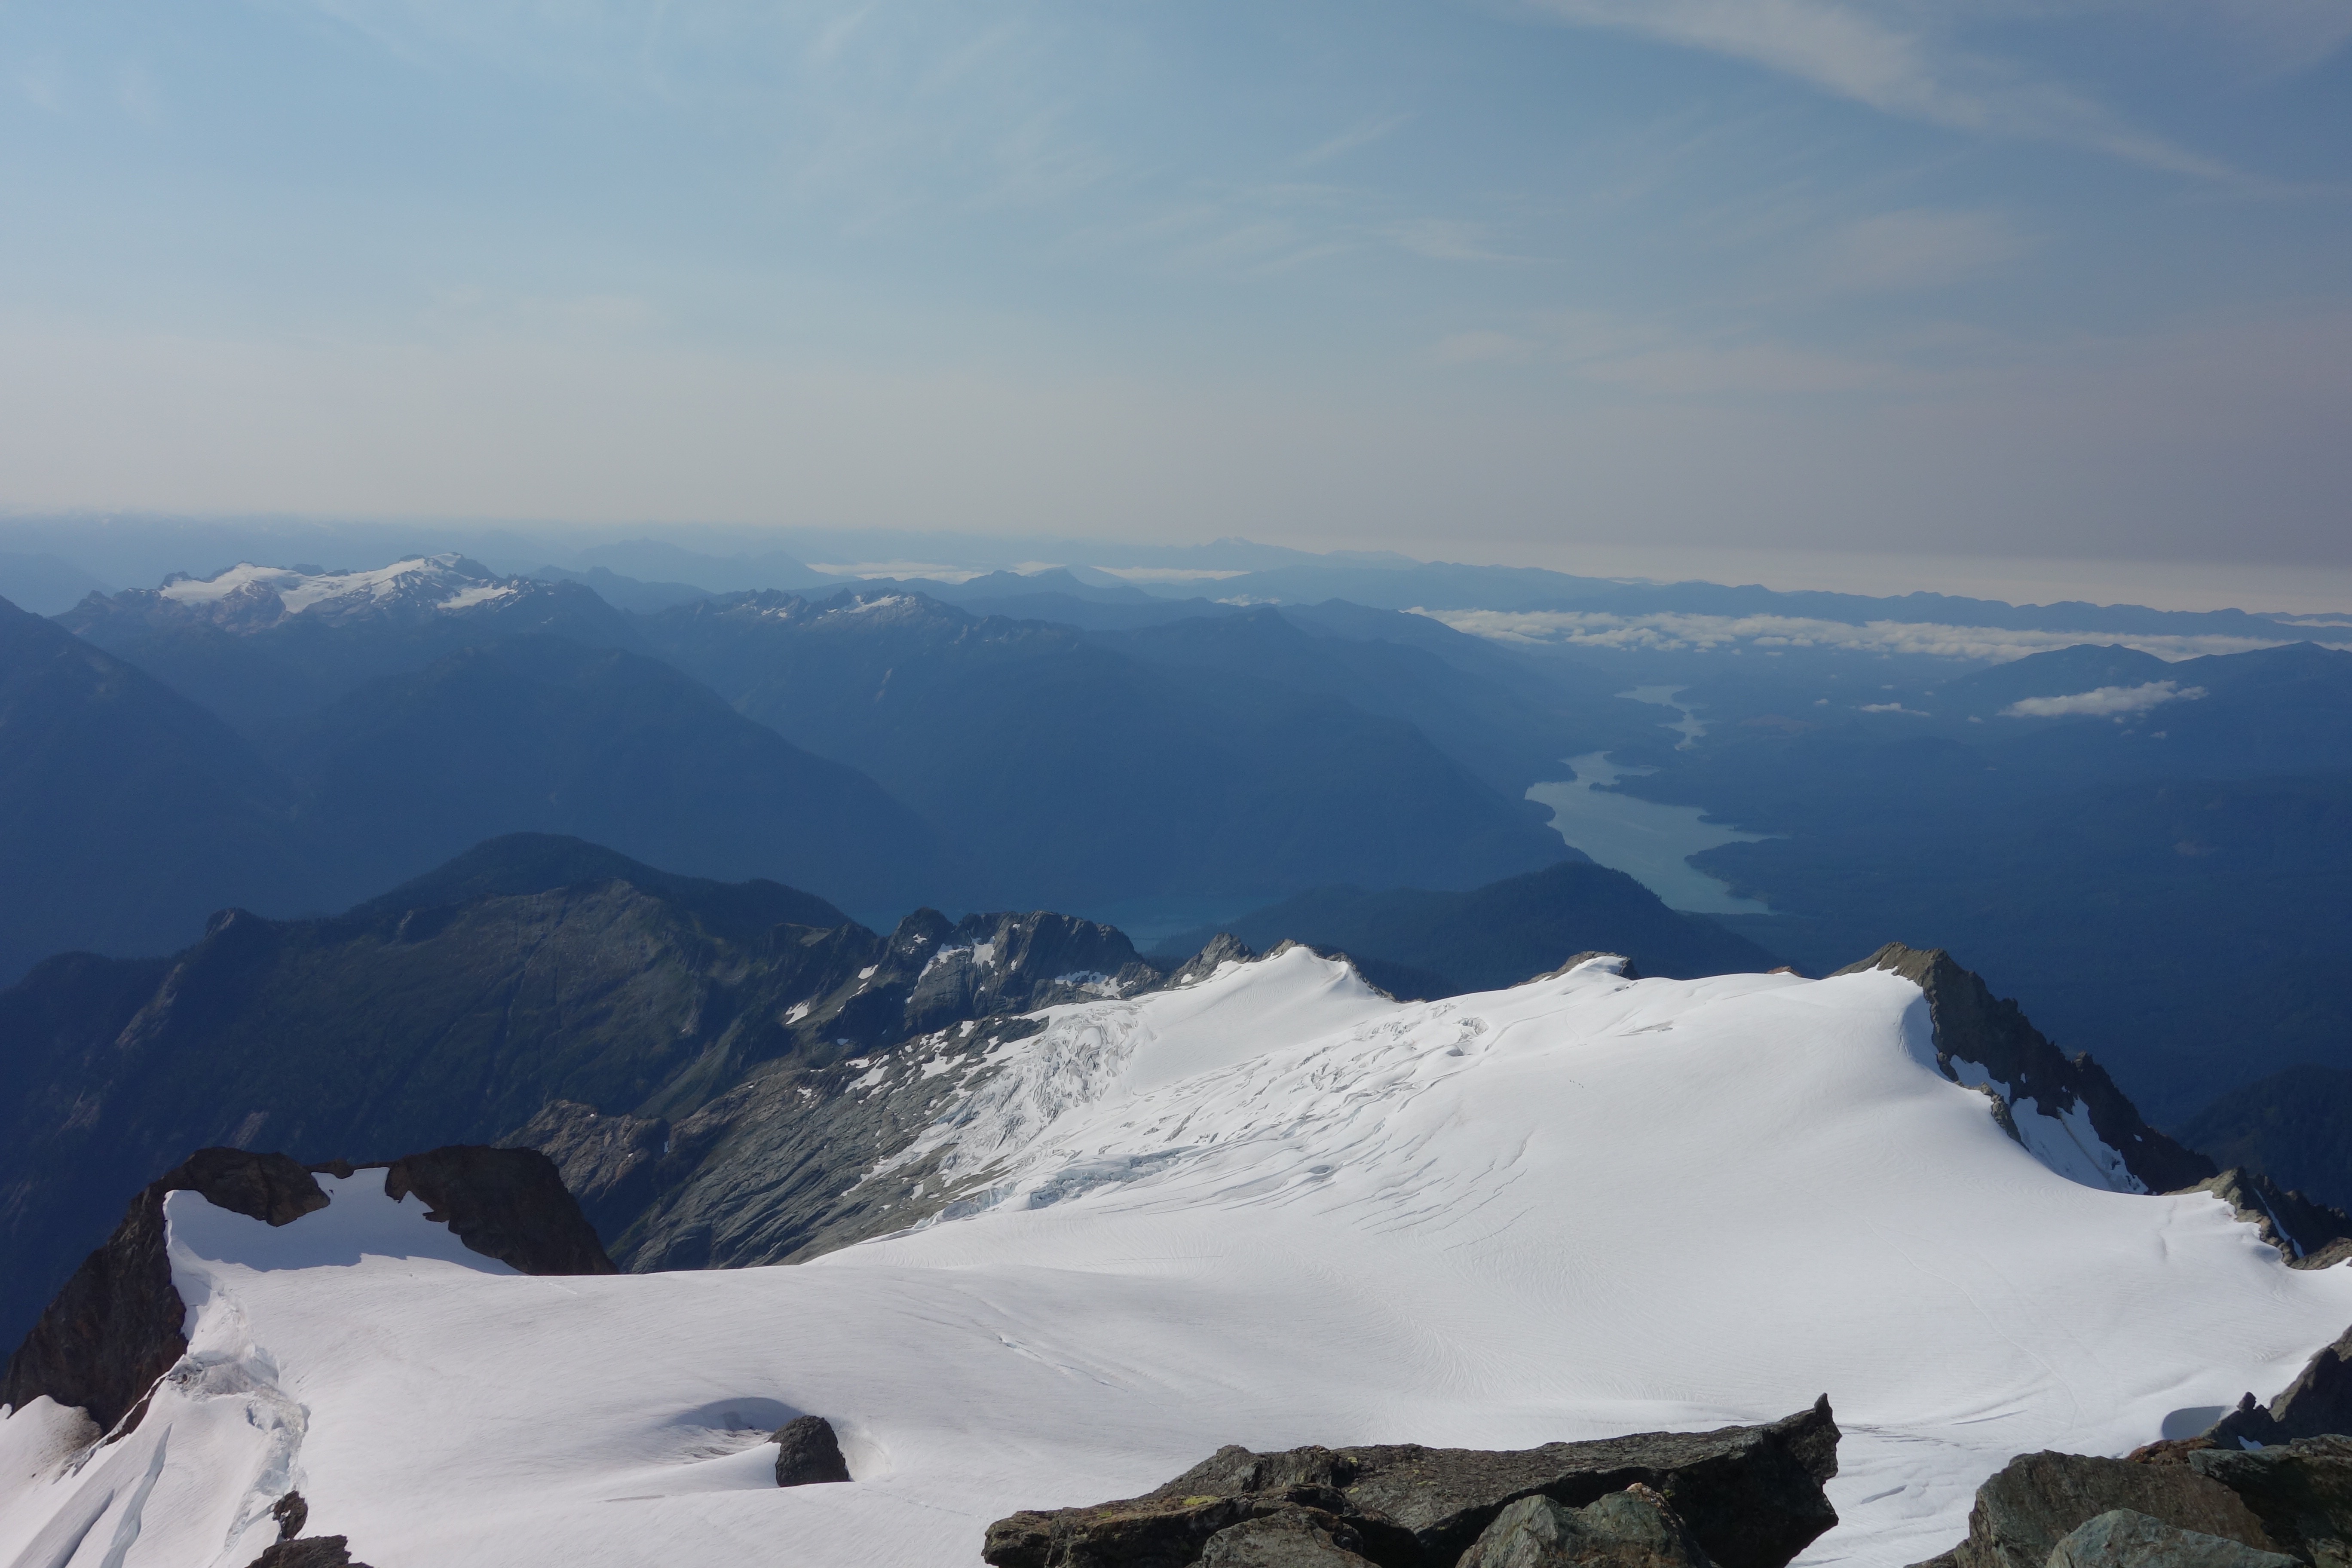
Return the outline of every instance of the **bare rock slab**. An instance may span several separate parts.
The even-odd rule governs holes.
[[[996,1568],[1187,1568],[1204,1562],[1211,1541],[1237,1525],[1303,1510],[1328,1517],[1354,1533],[1352,1546],[1324,1525],[1336,1545],[1383,1568],[1454,1568],[1504,1510],[1539,1496],[1576,1510],[1638,1484],[1664,1501],[1702,1555],[1718,1568],[1780,1568],[1837,1521],[1822,1485],[1835,1475],[1838,1430],[1825,1399],[1780,1422],[1698,1433],[1654,1433],[1521,1450],[1442,1449],[1407,1444],[1258,1453],[1233,1445],[1146,1496],[1076,1509],[1014,1513],[989,1527],[982,1556]]]

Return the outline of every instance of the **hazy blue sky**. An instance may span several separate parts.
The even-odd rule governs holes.
[[[593,0],[233,0],[205,5],[5,2],[0,18],[0,504],[481,517],[755,521],[1190,538],[1223,534],[1552,563],[1578,541],[2352,562],[2352,0],[1150,0],[602,5]]]

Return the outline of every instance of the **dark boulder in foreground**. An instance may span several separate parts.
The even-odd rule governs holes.
[[[2144,1514],[2173,1528],[2219,1537],[2265,1552],[2274,1547],[2252,1510],[2231,1489],[2182,1465],[2042,1452],[2020,1456],[1979,1487],[1969,1518],[1967,1539],[1933,1563],[1957,1568],[2044,1568],[2058,1542],[2090,1520],[2118,1509]]]
[[[87,1257],[11,1358],[0,1391],[0,1405],[19,1409],[43,1394],[63,1406],[83,1408],[103,1432],[135,1429],[150,1392],[186,1352],[186,1307],[173,1283],[163,1215],[164,1198],[173,1191],[195,1191],[215,1205],[278,1227],[330,1205],[314,1172],[348,1179],[360,1169],[345,1162],[306,1167],[286,1155],[215,1147],[200,1151],[142,1191],[105,1245]],[[446,1223],[468,1248],[532,1275],[609,1274],[616,1271],[547,1157],[533,1150],[456,1146],[397,1160],[385,1166],[385,1192],[397,1200],[413,1192],[428,1205],[425,1218]]]
[[[982,1556],[993,1568],[1189,1568],[1190,1564],[1317,1565],[1357,1558],[1382,1568],[1455,1568],[1506,1510],[1526,1499],[1547,1498],[1574,1511],[1637,1485],[1650,1489],[1704,1556],[1721,1568],[1780,1568],[1837,1521],[1822,1485],[1836,1474],[1837,1429],[1825,1397],[1810,1409],[1772,1424],[1696,1433],[1654,1433],[1521,1450],[1437,1449],[1412,1444],[1336,1449],[1313,1447],[1265,1455],[1232,1446],[1144,1497],[1082,1508],[1014,1513],[989,1527]],[[1632,1565],[1638,1558],[1590,1558]]]
[[[1922,1568],[2277,1568],[2284,1561],[2331,1568],[2352,1561],[2352,1436],[2318,1436],[2252,1449],[2206,1437],[2154,1443],[2125,1460],[2053,1453],[2022,1455],[1980,1487],[1971,1513],[1968,1539]],[[2202,1538],[2235,1544],[2236,1556]],[[2154,1522],[2109,1518],[2119,1510]],[[2200,1537],[2184,1542],[2166,1531]]]
[[[2309,1563],[2333,1564],[2352,1561],[2352,1436],[2326,1436],[2299,1439],[2250,1452],[2233,1444],[2189,1450],[2179,1458],[2187,1468],[2231,1489],[2259,1518],[2273,1547]]]
[[[772,1436],[779,1450],[775,1467],[776,1482],[779,1488],[852,1480],[831,1423],[820,1415],[802,1415],[779,1429]]]
[[[2150,1516],[2126,1510],[2116,1510],[2095,1516],[2060,1540],[2047,1561],[2047,1568],[2300,1568],[2295,1558],[2253,1548],[2228,1539],[2170,1526]]]

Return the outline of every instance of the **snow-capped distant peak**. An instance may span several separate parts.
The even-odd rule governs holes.
[[[528,579],[499,576],[464,556],[450,554],[410,557],[372,569],[331,572],[302,567],[271,567],[246,562],[205,579],[176,573],[152,593],[152,600],[232,627],[250,630],[303,615],[340,616],[399,611],[422,614],[464,611],[509,599],[542,587]]]

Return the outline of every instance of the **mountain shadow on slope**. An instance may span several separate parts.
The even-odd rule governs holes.
[[[1375,893],[1349,886],[1316,889],[1253,912],[1222,928],[1261,950],[1286,939],[1344,952],[1365,962],[1367,976],[1385,984],[1375,963],[1382,960],[1437,978],[1444,990],[1404,979],[1406,986],[1440,995],[1507,987],[1553,969],[1580,952],[1604,951],[1627,955],[1641,973],[1674,978],[1769,971],[1781,962],[1762,948],[1702,917],[1674,910],[1630,875],[1590,863],[1566,862],[1461,893],[1403,888]],[[1157,952],[1163,959],[1199,947],[1213,931],[1177,936]]]
[[[462,649],[417,672],[367,684],[314,717],[270,730],[264,742],[289,776],[313,833],[336,845],[340,900],[415,874],[490,836],[524,830],[581,837],[693,875],[762,876],[820,890],[866,914],[888,915],[920,902],[954,900],[966,891],[959,858],[936,830],[855,769],[806,753],[666,664],[646,657],[548,637],[527,637]]]
[[[0,982],[12,981],[37,958],[72,947],[161,952],[194,939],[208,911],[229,900],[281,910],[299,909],[314,896],[317,880],[300,837],[292,827],[290,792],[245,742],[218,719],[131,666],[0,599]]]
[[[1154,897],[1274,898],[1297,888],[1341,881],[1469,887],[1561,859],[1563,847],[1538,808],[1493,789],[1411,724],[1336,698],[1243,675],[1155,667],[1064,626],[973,615],[918,595],[856,590],[818,602],[773,592],[682,605],[643,623],[657,652],[795,743],[864,771],[965,847],[985,876],[990,902],[1087,910]]]
[[[2221,1166],[2242,1166],[2332,1207],[2352,1208],[2352,1069],[2305,1063],[2292,1067],[2226,1093],[2180,1124],[2178,1134],[2183,1142],[2208,1152]]]

